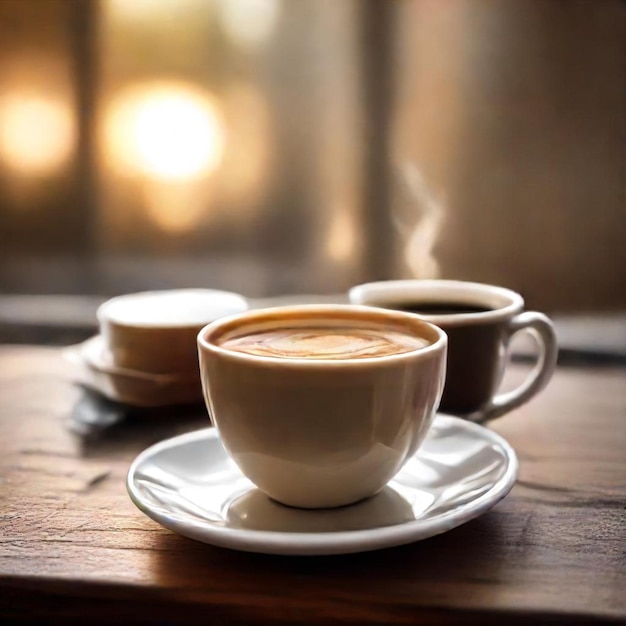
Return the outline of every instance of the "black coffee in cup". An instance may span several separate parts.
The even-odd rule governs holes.
[[[492,310],[492,308],[481,305],[470,304],[459,302],[401,302],[389,307],[397,310],[426,315],[454,315],[465,314],[482,313]]]

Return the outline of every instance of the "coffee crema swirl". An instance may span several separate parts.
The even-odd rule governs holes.
[[[227,338],[218,343],[227,350],[258,356],[291,359],[308,359],[341,360],[380,357],[408,352],[428,346],[430,343],[427,339],[403,332],[381,328],[369,328],[312,325],[310,326],[279,328],[251,332]]]

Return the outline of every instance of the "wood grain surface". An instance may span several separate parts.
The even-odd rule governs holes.
[[[625,541],[626,537],[626,387],[623,369],[560,369],[547,390],[528,405],[493,425],[517,450],[521,464],[520,480],[508,497],[484,516],[448,533],[407,546],[362,554],[327,557],[280,557],[239,553],[194,542],[164,529],[140,513],[129,500],[124,485],[127,468],[137,453],[158,440],[208,424],[203,407],[132,413],[123,418],[110,407],[90,405],[67,380],[57,348],[0,347],[0,613],[3,623],[23,623],[242,624],[419,624],[626,623]],[[107,428],[91,423],[100,410],[111,418]]]

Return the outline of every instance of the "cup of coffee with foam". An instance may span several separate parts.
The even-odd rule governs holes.
[[[352,503],[378,493],[418,448],[434,419],[444,385],[447,338],[442,330],[408,313],[346,305],[298,305],[250,311],[212,322],[198,334],[200,368],[205,401],[225,447],[238,467],[260,490],[281,503],[304,508],[335,507]]]
[[[479,422],[484,422],[502,415],[527,402],[547,385],[555,369],[558,349],[554,329],[550,319],[540,312],[524,311],[524,300],[518,293],[501,287],[471,282],[447,280],[391,280],[363,284],[352,288],[348,294],[351,303],[411,312],[440,327],[446,332],[449,341],[446,384],[441,402],[441,410]],[[513,335],[522,331],[530,333],[538,345],[538,360],[533,371],[521,386],[507,393],[497,394],[506,367],[508,346]]]

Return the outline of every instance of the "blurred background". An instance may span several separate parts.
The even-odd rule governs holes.
[[[336,294],[364,280],[415,276],[469,279],[500,284],[521,291],[530,306],[551,312],[626,310],[625,180],[626,168],[626,4],[619,0],[449,0],[341,0],[0,0],[0,293],[7,295],[30,294],[104,297],[144,289],[191,286],[225,288],[256,297],[302,293]]]

